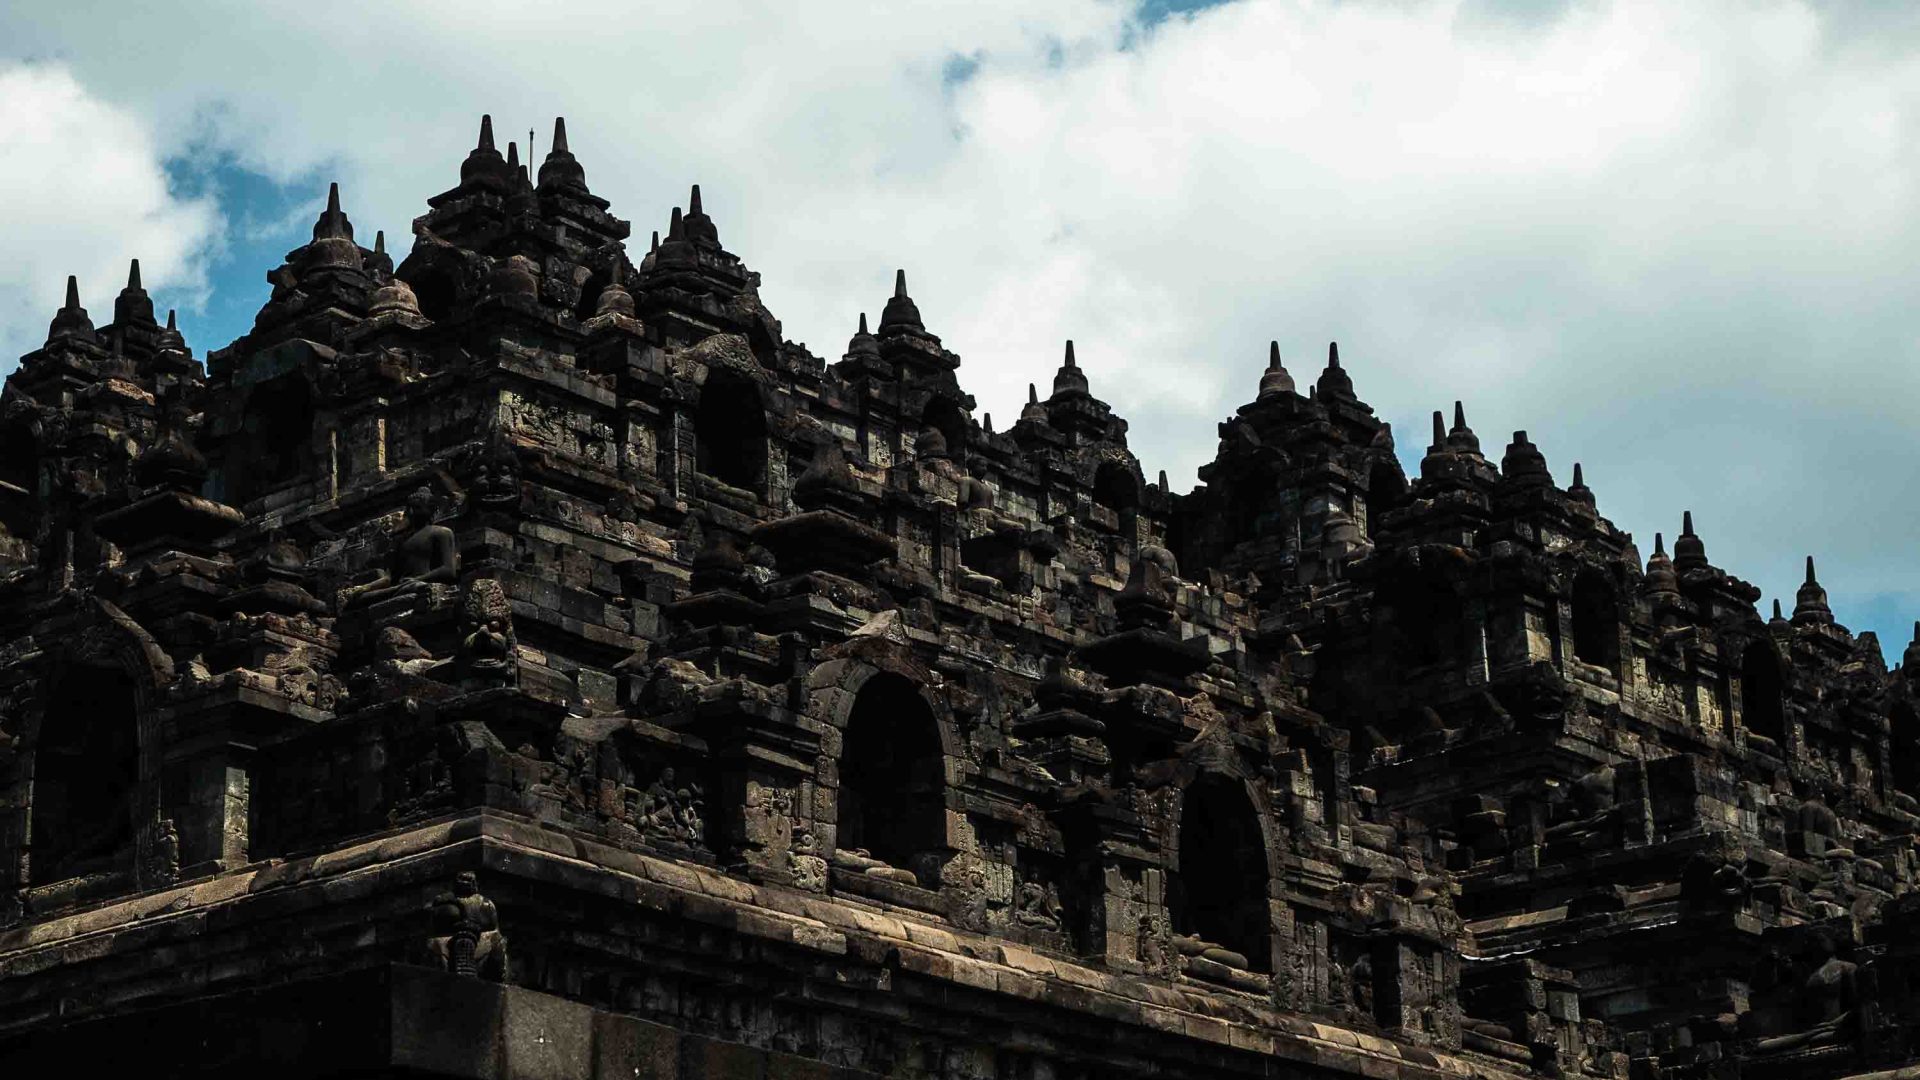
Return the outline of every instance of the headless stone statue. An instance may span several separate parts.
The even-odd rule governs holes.
[[[507,940],[500,932],[497,911],[494,904],[479,892],[475,873],[462,872],[457,875],[453,890],[436,898],[430,910],[433,932],[427,942],[428,955],[436,965],[455,974],[504,982],[507,976]]]
[[[433,521],[433,495],[424,485],[408,498],[406,516],[406,536],[394,550],[388,567],[371,581],[355,588],[346,602],[347,607],[367,606],[395,597],[420,592],[433,583],[453,584],[458,580],[459,560],[455,537],[450,529]]]

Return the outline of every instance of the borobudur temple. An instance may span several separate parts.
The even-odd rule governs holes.
[[[1919,1076],[1920,642],[1889,673],[1877,641],[1836,624],[1811,562],[1792,611],[1757,612],[1758,589],[1714,565],[1691,521],[1647,557],[1602,515],[1576,464],[1564,489],[1523,432],[1492,458],[1456,406],[1410,476],[1334,350],[1312,383],[1272,356],[1188,494],[1148,479],[1072,353],[1010,426],[976,418],[953,352],[924,324],[904,278],[831,363],[788,340],[694,191],[642,253],[569,150],[562,124],[537,169],[483,128],[453,187],[430,199],[403,260],[359,242],[336,190],[246,335],[199,360],[133,275],[98,326],[75,287],[0,398],[0,1059],[10,1076],[613,1078],[1803,1078]]]

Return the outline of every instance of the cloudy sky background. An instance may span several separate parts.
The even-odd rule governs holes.
[[[564,116],[591,185],[645,238],[698,181],[725,243],[765,276],[763,295],[792,338],[837,358],[861,310],[877,313],[900,266],[931,328],[964,357],[962,380],[1004,428],[1033,380],[1045,388],[1069,336],[1096,392],[1131,420],[1135,452],[1184,491],[1215,448],[1215,423],[1253,395],[1271,337],[1304,382],[1336,339],[1361,396],[1393,423],[1410,470],[1426,444],[1427,413],[1460,397],[1491,456],[1524,427],[1564,484],[1579,459],[1605,513],[1635,534],[1643,554],[1691,508],[1713,559],[1791,604],[1804,553],[1814,554],[1842,622],[1878,633],[1896,659],[1920,613],[1920,259],[1920,6],[1902,2],[1471,0],[984,0],[938,5],[428,2],[156,5],[18,0],[0,9],[0,351],[0,373],[40,340],[69,272],[97,317],[108,311],[131,256],[200,355],[242,333],[268,292],[262,275],[303,238],[333,179],[365,243],[380,228],[399,251],[428,196],[452,185],[485,110],[505,141]]]

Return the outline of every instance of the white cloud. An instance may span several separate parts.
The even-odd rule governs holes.
[[[729,245],[766,275],[765,297],[793,336],[834,357],[861,310],[876,311],[901,264],[932,327],[966,358],[962,379],[1004,427],[1033,381],[1045,387],[1070,336],[1096,389],[1130,419],[1145,465],[1183,480],[1213,452],[1213,421],[1253,394],[1268,338],[1277,336],[1297,376],[1310,381],[1335,337],[1361,394],[1395,422],[1404,448],[1425,443],[1425,412],[1460,397],[1494,455],[1512,428],[1528,428],[1563,481],[1580,458],[1605,510],[1649,543],[1690,505],[1717,560],[1790,598],[1801,550],[1815,551],[1835,592],[1920,592],[1909,550],[1920,525],[1911,404],[1920,390],[1916,180],[1920,180],[1920,23],[1861,4],[1731,0],[1548,3],[1533,13],[1494,0],[1243,0],[1141,28],[1125,6],[1088,0],[941,6],[652,4],[343,4],[289,8],[233,2],[146,10],[21,2],[0,15],[0,40],[71,65],[89,90],[181,146],[193,138],[282,179],[337,169],[357,225],[394,234],[456,175],[480,111],[493,111],[503,139],[564,113],[590,181],[645,236],[697,179]],[[56,260],[111,215],[80,200],[35,219],[37,250]],[[963,82],[942,80],[956,56],[977,65]]]
[[[11,370],[13,358],[41,344],[48,321],[62,300],[66,275],[78,275],[84,301],[100,323],[110,318],[111,300],[125,282],[130,258],[141,257],[146,288],[194,289],[203,285],[201,259],[216,235],[219,219],[211,203],[173,197],[148,127],[132,112],[90,94],[63,65],[53,64],[8,64],[0,60],[0,163],[0,355]]]

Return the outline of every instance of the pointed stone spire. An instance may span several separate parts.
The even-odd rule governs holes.
[[[1442,411],[1435,409],[1432,413],[1432,441],[1427,451],[1429,455],[1443,452],[1448,448],[1446,442],[1446,427]]]
[[[569,189],[583,193],[587,191],[584,170],[575,157],[570,153],[564,117],[556,117],[554,124],[553,134],[549,152],[538,171],[538,188],[542,191]]]
[[[667,243],[682,242],[686,240],[685,224],[682,210],[678,205],[672,208],[667,239]]]
[[[48,339],[49,343],[61,339],[95,340],[94,328],[87,311],[80,305],[76,276],[68,275],[64,304],[56,313],[50,324]]]
[[[1448,446],[1456,452],[1480,455],[1481,449],[1477,437],[1465,420],[1463,402],[1456,400],[1454,404],[1453,417],[1453,425],[1447,435]]]
[[[1582,464],[1577,461],[1574,465],[1572,482],[1567,490],[1568,498],[1591,507],[1596,502],[1592,490],[1585,484]]]
[[[531,152],[530,148],[529,160],[524,164],[520,161],[517,143],[509,140],[506,166],[511,180],[516,187],[523,189],[529,189],[533,187]]]
[[[1328,364],[1316,384],[1319,399],[1324,400],[1331,398],[1350,400],[1354,398],[1352,379],[1340,365],[1337,342],[1329,342]]]
[[[1677,599],[1679,595],[1677,575],[1664,547],[1663,536],[1656,532],[1654,551],[1647,564],[1643,589],[1651,597]]]
[[[1794,625],[1830,625],[1835,621],[1828,602],[1827,593],[1817,580],[1813,556],[1807,555],[1805,566],[1805,581],[1796,592],[1796,605],[1792,618]]]
[[[114,320],[117,325],[125,325],[135,323],[155,325],[153,303],[142,286],[139,260],[135,258],[131,262],[126,286],[116,298]]]
[[[164,327],[156,341],[156,351],[186,352],[186,348],[183,336],[178,329],[176,311],[169,309]]]
[[[326,207],[316,221],[312,231],[312,239],[316,241],[327,239],[341,239],[351,241],[354,235],[352,224],[342,210],[338,182],[330,183]]]
[[[393,265],[392,260],[386,249],[384,230],[377,230],[372,251],[365,261],[365,268],[372,273],[380,284],[385,285],[392,277]]]
[[[1079,369],[1076,362],[1073,340],[1069,339],[1066,343],[1063,364],[1056,373],[1053,384],[1053,396],[1088,393],[1089,384],[1084,372]]]
[[[1021,420],[1042,423],[1046,423],[1049,417],[1038,396],[1036,385],[1030,382],[1028,400],[1021,413]]]
[[[462,185],[482,180],[500,182],[509,178],[506,164],[495,147],[491,115],[483,115],[477,144],[462,163],[460,173]]]
[[[991,412],[982,414],[982,427],[985,434],[990,435],[995,434]]]
[[[302,271],[321,269],[357,270],[363,268],[363,256],[359,247],[354,243],[352,224],[342,209],[338,183],[331,183],[325,208],[313,226],[311,243],[290,257]]]
[[[721,247],[716,227],[710,217],[704,213],[700,188],[699,184],[692,184],[685,223],[686,235],[694,244],[711,249],[717,249]]]
[[[1157,483],[1160,490],[1165,493],[1170,491],[1170,485],[1167,473],[1164,469],[1158,470]]]
[[[1771,617],[1768,625],[1775,627],[1788,625],[1788,621],[1783,614],[1780,598],[1773,598],[1771,608]]]
[[[1683,529],[1674,546],[1674,564],[1677,569],[1682,571],[1709,566],[1703,542],[1694,531],[1693,522],[1690,510],[1683,513]]]
[[[885,304],[879,322],[878,335],[883,338],[901,334],[911,334],[924,333],[925,329],[920,312],[908,293],[904,268],[896,271],[896,279],[893,295]]]
[[[846,359],[878,359],[881,354],[877,340],[869,331],[866,313],[860,313],[857,331],[850,340],[846,355]]]
[[[1295,384],[1293,379],[1283,366],[1277,340],[1270,343],[1269,363],[1259,382],[1258,399],[1268,399],[1294,392]]]
[[[660,233],[656,230],[652,232],[649,250],[642,258],[637,268],[643,275],[652,270],[658,261],[658,254],[660,246]]]

